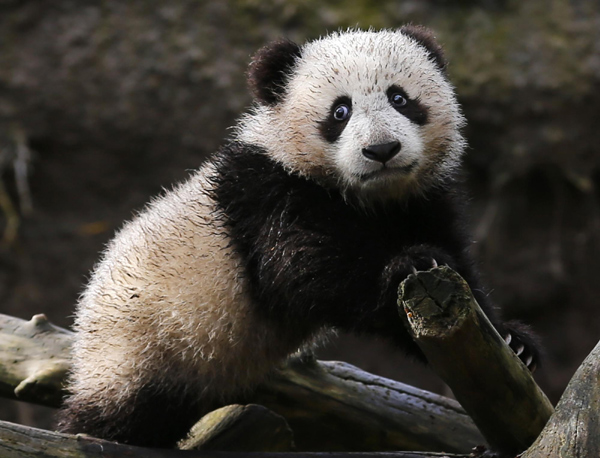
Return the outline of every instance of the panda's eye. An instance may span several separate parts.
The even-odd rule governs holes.
[[[398,93],[392,93],[389,98],[391,104],[395,107],[402,107],[406,105],[407,104],[407,100],[402,94]]]
[[[351,111],[350,107],[348,105],[344,104],[340,104],[334,109],[333,114],[333,118],[337,121],[345,121],[349,118]]]

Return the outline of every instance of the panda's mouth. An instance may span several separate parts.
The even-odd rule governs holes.
[[[406,175],[413,171],[417,165],[418,160],[414,160],[414,161],[404,166],[386,167],[384,163],[381,168],[364,174],[358,174],[354,175],[361,181],[364,182],[375,179],[379,179],[391,176],[398,175]]]

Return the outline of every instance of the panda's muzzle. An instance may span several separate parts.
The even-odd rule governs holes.
[[[398,141],[395,141],[387,143],[374,145],[372,145],[362,149],[362,154],[368,159],[379,162],[384,164],[394,157],[401,149],[401,143]]]

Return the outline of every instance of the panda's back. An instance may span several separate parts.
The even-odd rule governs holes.
[[[127,390],[126,384],[141,385],[159,382],[161,378],[179,378],[185,384],[193,383],[205,394],[213,392],[212,396],[228,395],[227,380],[234,378],[236,387],[244,387],[263,377],[276,360],[293,350],[296,342],[290,343],[291,349],[282,341],[278,331],[255,314],[239,257],[236,253],[211,195],[211,179],[216,172],[214,163],[210,161],[187,181],[154,201],[118,233],[95,270],[78,306],[76,328],[79,332],[74,354],[75,380],[80,387],[74,391],[85,391],[85,384],[96,391],[99,385],[112,391]]]

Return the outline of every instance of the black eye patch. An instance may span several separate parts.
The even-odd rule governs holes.
[[[347,96],[341,96],[334,101],[331,106],[328,117],[324,120],[319,122],[319,130],[321,134],[328,142],[333,143],[340,137],[352,114],[352,100]]]
[[[404,90],[398,86],[393,85],[385,92],[391,105],[400,113],[418,125],[423,125],[427,123],[428,115],[428,108],[419,101],[419,99],[410,99]]]

